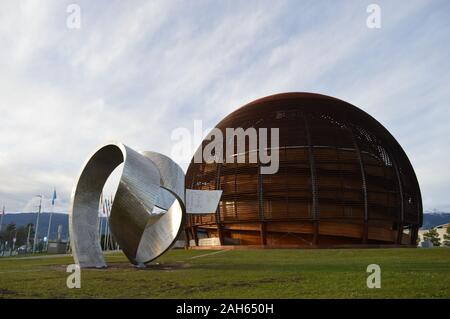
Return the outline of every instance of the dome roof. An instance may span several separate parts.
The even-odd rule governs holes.
[[[323,236],[364,237],[365,242],[372,239],[388,242],[392,231],[397,231],[399,238],[390,240],[401,244],[404,229],[422,225],[422,207],[420,191],[416,176],[408,157],[393,136],[374,118],[360,109],[344,101],[328,96],[310,93],[284,93],[265,97],[246,104],[227,116],[215,126],[225,134],[227,128],[279,128],[279,149],[270,151],[279,151],[279,168],[277,174],[261,175],[258,169],[260,164],[244,163],[191,163],[186,176],[187,187],[202,189],[223,189],[222,201],[217,213],[190,220],[193,225],[217,224],[222,225],[254,222],[275,223],[286,221],[301,223],[305,221],[319,222],[324,225],[329,221],[339,221],[335,226],[322,227]],[[339,223],[357,225],[358,232],[339,232]],[[370,224],[376,230],[377,234],[370,235]],[[247,153],[253,151],[248,143]]]

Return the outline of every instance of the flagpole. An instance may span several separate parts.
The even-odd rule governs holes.
[[[109,240],[111,247],[112,245],[112,250],[115,250],[115,241],[111,231],[109,231]],[[108,211],[108,224],[109,222],[109,217],[111,214],[111,206],[112,200],[108,200],[107,213]]]
[[[103,201],[103,191],[100,196],[99,209],[100,220],[100,224],[99,237],[101,250],[103,251],[103,249],[104,245],[101,245],[105,242],[102,240],[103,226],[103,216],[104,212]],[[100,207],[101,205],[101,209],[100,211]]]
[[[105,250],[109,251],[110,237],[110,232],[109,221],[108,204],[108,199],[106,199],[106,215],[108,228],[107,228],[106,245],[106,246],[107,249]]]
[[[28,225],[28,226],[27,242],[26,243],[26,253],[29,253],[30,239],[31,229],[32,225],[30,222]]]
[[[3,208],[2,213],[0,217],[0,232],[2,231],[3,225],[3,218],[5,214],[5,205],[3,205]],[[4,253],[4,243],[3,240],[0,246],[0,251],[2,257]]]
[[[48,253],[48,249],[50,237],[51,225],[52,221],[52,217],[54,210],[54,205],[56,197],[56,190],[54,187],[54,191],[53,193],[51,209],[48,226],[47,235],[46,250]]]
[[[42,195],[38,195],[36,196],[40,198],[39,206],[38,215],[37,215],[35,231],[33,246],[33,253],[37,252],[36,251],[36,243],[38,239],[38,232],[39,222],[42,205]]]
[[[109,199],[106,199],[106,209],[108,220],[108,227],[109,225],[110,208],[110,204]],[[108,248],[113,244],[111,238],[112,240],[111,235],[111,231],[109,226],[108,230],[109,228],[108,235]]]
[[[47,234],[46,251],[48,251],[48,245],[50,237],[50,232],[52,220],[53,210],[53,206],[52,204],[51,209],[49,220]]]
[[[0,218],[0,232],[2,231],[3,225],[3,218],[5,214],[5,205],[3,205],[2,214]]]
[[[111,235],[112,237],[114,248],[114,250],[118,250],[118,244],[114,237],[114,236]],[[110,202],[109,213],[111,214],[113,202],[113,194],[111,194],[110,197]]]
[[[105,251],[106,249],[106,243],[108,228],[108,222],[106,219],[105,226],[105,234],[103,240],[103,247]],[[103,195],[101,198],[102,206],[102,210],[104,215],[107,216],[105,208],[105,203]]]
[[[99,236],[101,242],[102,231],[103,229],[103,219],[101,214],[98,215],[100,215],[99,219],[100,217],[99,228]]]

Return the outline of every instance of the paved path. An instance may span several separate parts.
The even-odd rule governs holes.
[[[228,251],[230,250],[219,250],[221,251],[217,251],[213,252],[200,255],[194,256],[187,259],[193,259],[209,256],[218,254],[223,253]]]
[[[46,255],[36,255],[32,256],[16,257],[0,257],[0,261],[7,260],[27,260],[44,259],[59,258],[68,257],[72,257],[72,254],[48,254]],[[103,252],[104,255],[107,255],[117,253],[120,251],[106,251],[108,252]]]

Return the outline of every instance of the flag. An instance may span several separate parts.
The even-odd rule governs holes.
[[[54,189],[52,200],[52,206],[54,206],[55,201],[57,197],[56,193],[56,189]]]

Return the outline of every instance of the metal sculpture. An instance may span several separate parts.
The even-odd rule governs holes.
[[[141,266],[155,259],[172,246],[180,232],[185,219],[186,211],[190,213],[209,213],[215,210],[221,195],[221,191],[207,191],[185,190],[184,185],[185,176],[183,170],[167,156],[154,152],[137,152],[121,143],[113,142],[100,147],[94,153],[87,161],[78,179],[72,195],[72,202],[69,220],[71,246],[75,262],[82,268],[92,267],[99,268],[106,267],[100,244],[98,230],[99,218],[98,214],[99,200],[106,180],[116,167],[123,163],[123,170],[113,203],[109,220],[111,231],[118,244],[131,263]]]

